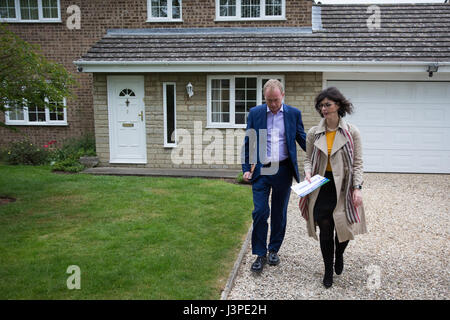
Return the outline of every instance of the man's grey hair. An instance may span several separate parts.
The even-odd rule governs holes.
[[[275,79],[269,79],[265,84],[263,88],[263,93],[265,94],[267,89],[274,90],[272,89],[278,88],[283,95],[284,93],[284,87],[282,83],[279,80]]]

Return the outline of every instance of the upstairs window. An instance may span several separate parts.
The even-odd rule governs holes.
[[[60,9],[60,0],[0,0],[0,22],[61,22]]]
[[[42,10],[43,18],[58,18],[59,14],[58,15],[59,9],[58,5],[59,5],[57,0],[42,0]]]
[[[5,19],[16,19],[16,15],[15,0],[0,0],[0,18]]]
[[[216,0],[216,21],[228,21],[251,20],[281,20],[285,19],[285,0]]]
[[[148,17],[147,22],[173,22],[182,21],[182,0],[148,0]]]

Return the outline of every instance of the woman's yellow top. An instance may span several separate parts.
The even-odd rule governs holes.
[[[326,135],[328,152],[328,161],[326,171],[332,171],[332,170],[330,162],[330,158],[331,152],[333,145],[336,133],[336,131],[326,131]]]

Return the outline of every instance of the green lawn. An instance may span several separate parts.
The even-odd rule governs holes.
[[[251,188],[218,180],[171,178],[95,176],[83,174],[69,175],[51,173],[49,167],[13,166],[0,165],[0,195],[17,198],[16,202],[0,206],[0,299],[218,299],[236,258],[251,221],[252,199]],[[66,271],[70,265],[78,265],[81,271],[81,289],[68,290],[66,282],[69,276]]]

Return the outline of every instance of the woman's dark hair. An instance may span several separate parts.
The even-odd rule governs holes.
[[[335,87],[329,87],[318,94],[315,100],[315,108],[322,117],[323,116],[319,107],[320,103],[326,98],[335,102],[339,107],[338,111],[338,115],[343,118],[347,114],[351,114],[353,111],[353,106],[351,102],[345,98],[343,94]]]

